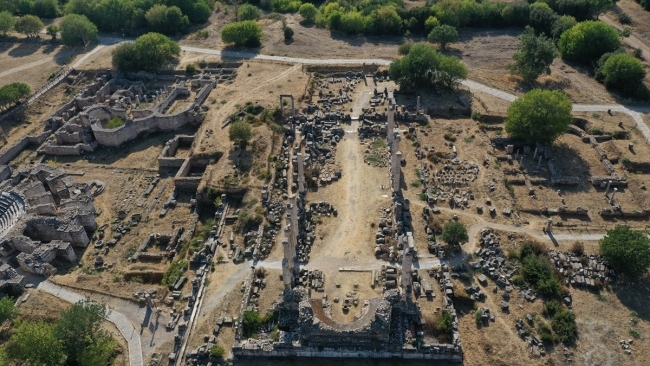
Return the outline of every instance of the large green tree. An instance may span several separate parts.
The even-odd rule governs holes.
[[[263,33],[261,26],[255,21],[250,20],[248,21],[243,21],[231,23],[224,26],[221,32],[221,37],[223,42],[229,44],[233,44],[236,46],[247,46],[252,47],[259,46]]]
[[[59,320],[56,325],[55,330],[56,337],[62,341],[69,359],[77,359],[87,347],[93,343],[94,337],[100,333],[101,324],[107,313],[106,305],[87,299],[78,302],[69,308],[63,311]]]
[[[618,226],[613,229],[608,231],[606,236],[600,240],[600,252],[611,266],[621,273],[631,277],[637,277],[645,274],[650,266],[650,240],[645,233],[641,231],[633,230],[628,226]]]
[[[442,239],[450,245],[458,245],[467,242],[469,239],[467,231],[465,227],[462,223],[455,221],[449,221],[444,225],[442,233]]]
[[[126,42],[121,44],[114,49],[112,53],[112,63],[115,68],[123,72],[144,70],[149,71],[155,71],[174,62],[180,54],[180,45],[161,34],[151,32],[138,37],[135,42]]]
[[[620,41],[618,31],[605,23],[598,21],[585,21],[577,24],[562,34],[558,43],[558,47],[563,58],[569,60],[589,64],[594,61],[599,59],[604,53],[616,51],[620,46]]]
[[[513,102],[508,109],[508,117],[505,124],[505,129],[511,136],[533,142],[551,143],[558,137],[565,132],[572,120],[571,112],[572,108],[571,100],[561,91],[556,91],[535,89],[527,93]]]
[[[24,98],[28,96],[31,92],[30,88],[27,84],[16,82],[0,87],[0,107],[4,108],[12,105]]]
[[[539,1],[534,3],[530,7],[529,20],[529,24],[535,29],[537,33],[545,33],[546,35],[550,35],[553,24],[557,20],[559,16],[553,11],[549,5],[544,2]]]
[[[94,334],[92,340],[81,352],[77,358],[80,366],[111,366],[117,342],[112,338],[108,332],[101,330],[98,333]]]
[[[33,15],[25,15],[16,21],[14,28],[16,31],[29,37],[34,37],[38,36],[39,32],[44,28],[43,22],[37,17]]]
[[[434,28],[428,35],[427,40],[432,43],[439,43],[442,50],[446,49],[447,44],[455,42],[458,40],[458,33],[455,27],[447,25],[441,25]]]
[[[408,50],[408,54],[403,57],[392,62],[389,69],[391,78],[397,82],[402,90],[415,90],[432,86],[438,84],[448,87],[454,87],[463,79],[467,77],[467,69],[463,63],[456,57],[443,55],[427,44],[415,44]]]
[[[230,141],[237,144],[242,148],[245,148],[247,144],[253,136],[254,132],[249,124],[243,121],[238,121],[231,124],[228,132]]]
[[[0,13],[0,36],[6,36],[9,31],[11,31],[16,23],[16,17],[11,14],[11,13],[7,11],[3,11],[1,12]]]
[[[181,9],[175,6],[155,5],[147,11],[145,16],[147,21],[148,26],[151,31],[161,33],[167,35],[175,35],[180,33],[184,33],[189,25],[189,20],[187,16],[183,15]]]
[[[576,25],[577,23],[576,19],[572,16],[567,15],[563,15],[554,22],[551,30],[551,34],[554,40],[559,40],[560,36],[566,31]]]
[[[56,18],[59,14],[59,4],[57,0],[35,0],[33,3],[33,14],[41,18],[49,19]]]
[[[518,37],[519,41],[517,48],[517,52],[513,55],[514,62],[509,66],[511,73],[522,77],[525,81],[530,81],[534,80],[543,73],[550,74],[550,66],[557,54],[553,41],[544,35],[536,36],[532,27],[527,26],[524,32]]]
[[[59,27],[62,41],[67,45],[74,46],[83,45],[84,47],[90,43],[97,40],[98,36],[98,29],[85,15],[70,14],[72,15],[66,15],[61,21]]]
[[[14,359],[22,361],[25,364],[31,366],[39,366],[46,365],[51,366],[64,365],[66,357],[62,340],[57,337],[55,333],[55,326],[51,324],[43,322],[32,322],[26,321],[20,323],[14,330],[7,345],[7,353]]]

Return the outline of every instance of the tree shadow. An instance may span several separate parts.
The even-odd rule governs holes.
[[[40,42],[21,42],[18,46],[10,50],[8,54],[10,57],[17,58],[28,56],[33,54],[38,51],[41,46]]]
[[[650,276],[647,275],[636,280],[624,279],[617,283],[613,287],[614,293],[622,304],[626,306],[631,311],[635,311],[639,318],[650,322],[650,306],[648,306],[648,298],[650,295]]]
[[[330,30],[330,35],[332,39],[342,41],[352,46],[360,47],[366,44],[379,45],[392,45],[397,46],[401,45],[404,41],[404,37],[402,36],[384,35],[386,36],[375,36],[353,35],[348,35],[344,33],[338,31]]]
[[[290,45],[294,43],[294,39],[292,38],[290,39],[284,39],[284,44],[286,45]]]
[[[599,174],[593,174],[590,164],[581,156],[581,152],[571,147],[568,143],[553,143],[552,149],[554,157],[554,164],[559,171],[568,176],[577,176],[579,179],[579,184],[570,186],[565,185],[561,189],[562,192],[572,193],[585,192],[592,190],[592,185],[589,180],[591,176]],[[588,145],[584,145],[584,149],[593,149]],[[588,151],[587,153],[596,155],[596,151]],[[576,136],[567,136],[570,138],[580,139]],[[550,178],[550,171],[548,171],[548,178]]]

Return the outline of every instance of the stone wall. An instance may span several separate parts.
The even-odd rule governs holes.
[[[357,359],[361,358],[376,359],[398,358],[416,360],[437,360],[460,363],[464,360],[462,354],[448,353],[415,353],[409,352],[367,351],[345,350],[332,350],[324,349],[321,351],[315,347],[274,348],[270,352],[262,349],[246,349],[233,347],[232,351],[235,357],[300,357],[323,358],[344,358]]]

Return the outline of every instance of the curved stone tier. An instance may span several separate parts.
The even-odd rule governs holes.
[[[10,192],[2,192],[0,195],[0,238],[4,237],[14,226],[25,213],[26,212],[25,203],[21,197],[14,193]]]

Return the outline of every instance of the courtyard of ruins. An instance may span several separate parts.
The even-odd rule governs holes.
[[[650,311],[647,306],[650,287],[647,277],[633,285],[621,281],[599,254],[598,241],[607,230],[623,224],[647,232],[650,215],[650,136],[646,135],[649,109],[575,104],[570,130],[551,145],[528,145],[508,137],[504,127],[507,107],[515,97],[511,83],[497,75],[471,75],[467,83],[452,91],[441,89],[404,93],[388,75],[387,63],[312,65],[296,61],[216,56],[209,49],[186,51],[176,71],[123,73],[108,68],[108,48],[99,48],[82,63],[60,71],[47,91],[15,112],[0,116],[0,290],[16,294],[26,314],[39,320],[77,295],[105,302],[116,314],[105,326],[120,339],[118,363],[138,366],[349,362],[353,364],[453,364],[642,365],[650,363]],[[513,254],[529,241],[542,244],[567,289],[560,300],[575,314],[580,335],[572,346],[542,341],[544,304],[536,292],[516,281],[522,267]],[[442,227],[453,220],[467,227],[469,241],[455,248],[441,240]],[[228,128],[238,120],[250,124],[255,134],[243,149],[228,139]],[[589,93],[576,86],[574,102],[588,101]],[[438,329],[441,317],[449,317],[449,332]],[[258,321],[252,330],[243,324],[252,313]],[[194,74],[184,72],[186,63],[198,64]],[[584,253],[573,253],[574,242],[582,242]],[[215,348],[223,349],[223,359],[211,355]],[[631,338],[631,327],[642,336]]]

